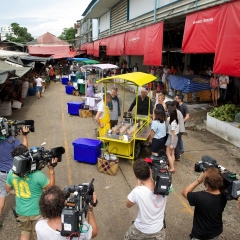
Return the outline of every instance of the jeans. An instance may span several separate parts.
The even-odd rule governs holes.
[[[182,140],[182,134],[184,133],[178,133],[177,136],[178,136],[178,140],[177,145],[175,149],[175,157],[176,159],[180,159],[180,153],[181,147],[180,149],[180,144]]]
[[[220,97],[221,99],[225,99],[226,98],[227,90],[227,89],[220,88]]]
[[[184,146],[182,138],[181,139],[179,144],[180,146],[180,151],[183,152],[184,152]]]

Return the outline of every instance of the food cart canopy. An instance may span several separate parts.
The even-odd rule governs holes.
[[[98,68],[103,70],[104,69],[115,69],[120,68],[116,65],[110,64],[93,64],[91,65],[85,65],[81,67],[86,68]]]
[[[150,82],[154,81],[156,78],[156,77],[150,74],[145,73],[141,72],[133,72],[135,73],[131,73],[118,75],[111,77],[101,79],[95,83],[108,82],[108,80],[112,80],[116,78],[122,79],[133,83],[138,86],[143,86],[149,83]]]

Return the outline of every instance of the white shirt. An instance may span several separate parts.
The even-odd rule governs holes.
[[[227,84],[228,84],[229,84],[229,77],[227,76],[224,77],[222,76],[219,78],[220,88],[225,89],[227,89]],[[221,82],[226,82],[228,83],[226,84],[224,84]]]
[[[164,212],[165,210],[167,198],[166,196],[164,197],[160,195],[155,195],[151,190],[144,186],[139,186],[135,188],[134,188],[128,196],[129,201],[133,202],[131,203],[136,203],[138,207],[138,214],[134,224],[137,229],[142,232],[146,234],[150,234],[159,232],[163,227]]]
[[[168,69],[163,68],[165,69],[163,69],[162,82],[165,83],[170,72],[170,71],[169,67]]]
[[[36,84],[37,82],[36,86],[41,87],[42,87],[42,84],[43,80],[39,77],[35,79]]]
[[[176,136],[179,132],[179,123],[178,125],[175,119],[171,124],[168,124],[168,134],[171,135],[172,135],[172,130],[176,131],[175,132],[174,136],[175,134]],[[171,121],[170,120],[170,117],[168,117],[167,122]]]
[[[40,240],[66,240],[66,238],[65,236],[61,236],[60,232],[56,231],[50,227],[47,223],[48,220],[41,218],[37,223],[35,227],[37,235],[37,239]],[[82,233],[80,234],[80,238],[76,237],[72,238],[75,240],[79,239],[82,240],[90,240],[92,237],[92,227],[86,222],[84,222],[83,231],[87,230],[87,228],[89,228],[87,232],[86,233]]]
[[[97,104],[98,111],[102,112],[100,116],[100,118],[101,120],[104,116],[105,109],[104,105],[104,101],[103,100],[101,101]]]

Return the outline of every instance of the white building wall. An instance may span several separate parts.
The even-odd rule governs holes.
[[[110,11],[108,11],[108,12],[104,14],[104,15],[100,17],[100,32],[106,31],[106,30],[110,29]]]
[[[92,35],[93,41],[98,39],[99,31],[99,24],[97,19],[92,19]]]

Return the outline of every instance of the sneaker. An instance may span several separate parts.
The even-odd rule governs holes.
[[[184,155],[184,151],[180,150],[180,157],[183,153]]]

